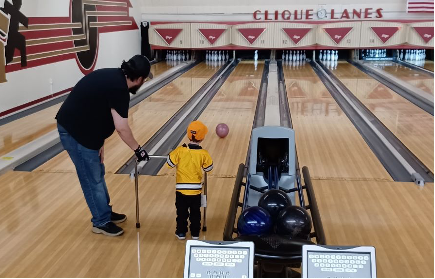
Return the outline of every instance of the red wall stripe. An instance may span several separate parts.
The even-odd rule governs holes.
[[[72,88],[68,88],[68,89],[63,90],[54,94],[38,99],[30,102],[13,108],[2,112],[0,113],[0,117],[3,117],[9,114],[11,114],[29,107],[48,100],[59,96],[69,92],[73,89]]]
[[[118,11],[127,12],[127,13],[129,12],[129,8],[127,7],[111,6],[97,6],[97,11]]]
[[[99,30],[100,33],[106,33],[124,31],[133,30],[137,30],[138,28],[138,27],[134,20],[133,23],[134,24],[127,26],[116,26],[100,27]],[[126,42],[124,43],[129,43],[127,42]]]
[[[22,68],[20,64],[20,63],[9,65],[6,66],[6,73],[14,72],[17,71],[29,68],[50,64],[67,60],[75,58],[75,54],[63,54],[65,55],[61,55],[53,57],[46,58],[30,61],[28,61],[27,66],[26,68]]]
[[[35,54],[52,51],[60,50],[69,48],[74,47],[74,45],[72,41],[67,41],[65,42],[61,42],[45,44],[40,45],[28,46],[26,47],[27,53],[27,55]],[[20,56],[20,53],[18,49],[16,49],[15,48],[14,57],[19,56]]]
[[[71,21],[70,17],[29,17],[29,25],[42,24],[47,24],[66,23],[71,23]]]
[[[32,31],[21,32],[27,40],[31,39],[35,39],[46,38],[64,36],[71,36],[72,34],[72,30],[70,29],[56,29],[54,30]]]

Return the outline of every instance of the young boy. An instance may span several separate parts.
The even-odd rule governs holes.
[[[185,239],[187,231],[187,219],[189,216],[190,222],[190,230],[192,239],[198,239],[200,231],[201,211],[200,213],[201,201],[201,195],[203,171],[208,172],[213,169],[213,162],[208,152],[199,145],[204,139],[208,131],[207,127],[201,121],[194,121],[187,127],[187,135],[190,141],[188,145],[184,144],[171,152],[168,157],[167,164],[170,168],[176,167],[176,192],[177,226],[175,233],[178,239]]]

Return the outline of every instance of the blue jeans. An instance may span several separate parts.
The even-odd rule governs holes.
[[[67,151],[75,166],[85,199],[93,217],[91,220],[94,226],[102,226],[111,221],[111,215],[112,209],[110,205],[110,198],[104,178],[105,172],[105,168],[101,161],[99,154],[99,150],[88,149],[77,142],[59,123],[57,126],[61,142],[65,150]]]

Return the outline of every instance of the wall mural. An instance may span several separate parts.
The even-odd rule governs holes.
[[[28,17],[20,12],[23,0],[5,0],[4,7],[0,9],[0,83],[7,82],[7,73],[71,59],[75,59],[83,74],[93,71],[98,57],[99,34],[138,29],[134,18],[130,16],[129,10],[132,6],[130,0],[70,0],[70,17]]]

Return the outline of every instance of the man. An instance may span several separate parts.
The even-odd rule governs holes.
[[[93,225],[92,232],[112,236],[122,235],[123,230],[115,224],[126,221],[126,215],[113,212],[110,203],[110,198],[104,178],[105,172],[104,163],[104,141],[116,130],[121,138],[135,153],[139,161],[149,160],[147,152],[143,150],[135,139],[128,124],[128,113],[130,97],[129,92],[135,94],[147,78],[152,78],[150,71],[150,63],[146,57],[140,55],[136,55],[127,62],[123,61],[121,68],[112,68],[96,70],[84,77],[78,82],[61,107],[56,116],[60,138],[63,146],[68,153],[76,168],[77,173],[86,201],[91,212]]]

